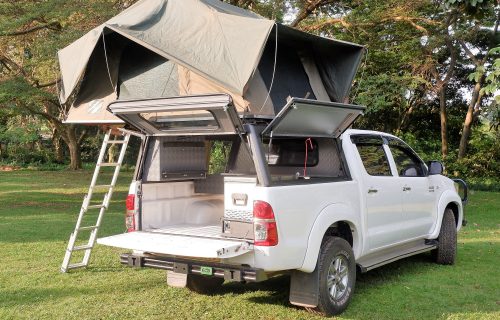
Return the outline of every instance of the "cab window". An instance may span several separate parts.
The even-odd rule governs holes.
[[[402,141],[394,139],[390,139],[388,144],[394,159],[396,165],[397,171],[399,176],[406,177],[422,177],[426,175],[426,171],[423,163],[413,151],[405,144]]]
[[[381,137],[363,136],[351,136],[351,141],[356,144],[357,149],[366,171],[369,175],[376,176],[392,176],[390,166],[388,161],[387,156],[383,147],[383,141]]]

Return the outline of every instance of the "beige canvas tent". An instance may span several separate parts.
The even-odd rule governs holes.
[[[229,93],[239,113],[273,116],[286,104],[287,97],[307,98],[325,101],[343,102],[347,96],[363,52],[363,47],[355,44],[324,38],[301,32],[261,17],[253,13],[216,0],[141,0],[126,10],[91,31],[58,53],[61,72],[60,103],[72,105],[66,121],[72,123],[117,123],[122,122],[106,110],[109,103],[118,100],[156,98],[211,93]]]

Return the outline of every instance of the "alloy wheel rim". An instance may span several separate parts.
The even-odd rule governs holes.
[[[340,255],[334,258],[330,265],[328,270],[327,281],[327,286],[330,298],[334,300],[338,300],[342,298],[345,294],[347,290],[349,278],[349,269],[347,260],[344,256]]]

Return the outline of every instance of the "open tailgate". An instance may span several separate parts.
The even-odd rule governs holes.
[[[253,244],[244,241],[208,238],[197,237],[182,235],[163,234],[159,233],[136,231],[107,237],[98,239],[97,243],[104,245],[121,248],[141,251],[153,253],[180,256],[207,258],[232,258],[247,253],[253,249]]]

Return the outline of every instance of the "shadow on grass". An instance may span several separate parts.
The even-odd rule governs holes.
[[[272,296],[280,296],[282,292],[288,293],[290,285],[290,276],[285,275],[274,277],[262,282],[256,283],[246,283],[230,282],[226,283],[221,287],[214,291],[211,295],[241,294],[252,292],[263,291],[270,292]],[[288,301],[287,294],[286,295],[286,301]],[[277,302],[281,301],[278,298]]]
[[[269,304],[293,307],[289,302],[290,279],[290,275],[279,275],[262,282],[256,283],[249,283],[227,282],[222,286],[214,289],[210,294],[205,294],[208,296],[219,296],[235,294],[239,295],[254,292],[266,292],[266,294],[261,296],[253,296],[248,298],[250,301],[261,304]],[[410,275],[417,272],[417,270],[424,270],[432,264],[430,255],[424,254],[409,258],[405,261],[396,261],[390,265],[384,266],[364,274],[357,273],[357,290],[370,290],[386,282],[398,278],[400,274]],[[353,298],[356,299],[356,292]]]

